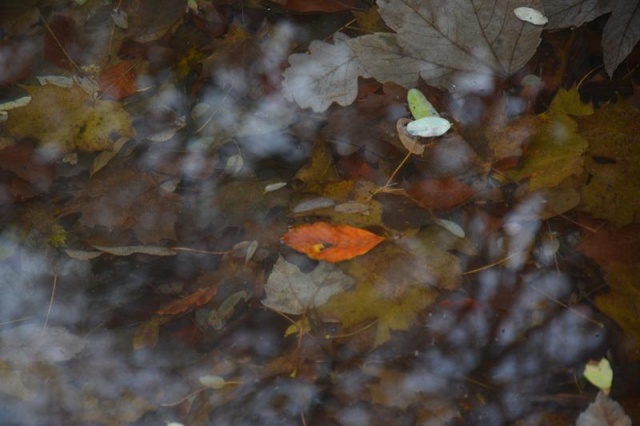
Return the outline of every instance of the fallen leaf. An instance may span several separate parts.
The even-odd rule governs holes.
[[[12,145],[0,150],[0,169],[11,171],[24,180],[28,182],[39,192],[46,192],[49,188],[53,181],[54,173],[53,165],[45,162],[38,158],[37,151],[32,144],[24,143]]]
[[[163,239],[176,240],[175,230],[174,226],[177,219],[180,199],[177,194],[163,190],[155,179],[148,174],[139,172],[134,169],[126,168],[122,169],[106,169],[91,178],[87,184],[74,200],[66,206],[65,214],[76,212],[82,212],[80,220],[85,226],[92,227],[101,226],[111,230],[133,230],[138,240],[144,244],[154,244]]]
[[[581,413],[576,422],[576,426],[632,426],[631,419],[625,413],[623,408],[615,401],[610,398],[602,392],[599,392],[594,402],[589,405],[585,411]]]
[[[67,89],[46,84],[46,86],[28,86],[24,88],[33,97],[28,107],[15,109],[6,123],[6,129],[14,136],[24,138],[31,137],[37,139],[41,147],[57,154],[78,151],[88,152],[110,150],[119,136],[133,136],[131,117],[122,108],[120,103],[112,101],[94,100],[77,84]]]
[[[366,327],[368,322],[375,322],[375,337],[372,344],[374,348],[389,340],[391,330],[407,330],[414,322],[418,313],[433,303],[437,296],[437,291],[428,287],[414,286],[402,289],[388,287],[392,283],[359,282],[354,291],[345,292],[333,297],[323,306],[319,308],[323,320],[339,320],[346,332],[354,332],[357,325]]]
[[[318,222],[313,224],[303,225],[292,228],[286,232],[282,239],[284,243],[296,250],[306,254],[311,258],[331,262],[340,262],[366,253],[382,242],[385,238],[364,230],[346,225],[334,225],[324,222]]]
[[[603,107],[590,116],[576,118],[579,124],[579,132],[589,143],[585,168],[590,177],[588,183],[580,188],[582,202],[578,209],[587,212],[595,217],[608,220],[619,226],[640,222],[640,145],[637,138],[640,133],[640,110],[620,99],[616,104]]]
[[[543,0],[545,14],[549,19],[548,29],[553,29],[569,27],[578,27],[590,21],[603,14],[611,12],[613,8],[613,3],[608,1],[594,0]]]
[[[588,146],[587,140],[581,136],[574,116],[587,115],[594,113],[591,105],[582,103],[577,89],[568,90],[561,89],[556,95],[548,111],[540,115],[539,130],[531,137],[531,142],[526,151],[521,166],[517,169],[509,170],[506,175],[515,180],[529,179],[529,191],[556,186],[571,175],[579,175],[583,172],[584,159],[583,155]]]
[[[316,111],[324,111],[333,101],[343,106],[355,100],[357,76],[372,77],[381,82],[391,81],[408,88],[414,87],[420,77],[433,86],[458,91],[478,89],[459,84],[463,77],[473,76],[476,82],[495,75],[506,77],[522,68],[535,52],[540,41],[541,28],[520,21],[513,13],[513,3],[503,0],[485,2],[461,0],[442,2],[435,0],[378,0],[379,14],[396,33],[377,33],[350,39],[336,36],[334,47],[315,40],[310,47],[311,55],[293,54],[289,60],[291,67],[285,71],[284,91],[302,107],[310,107]],[[530,6],[542,10],[541,0],[531,0]]]
[[[322,12],[327,13],[339,12],[346,10],[350,10],[355,8],[355,0],[284,0],[284,2],[280,1],[275,1],[282,7],[293,12],[304,13]]]
[[[99,77],[99,86],[105,99],[120,100],[136,92],[136,73],[132,61],[122,61],[104,70]]]
[[[123,246],[115,247],[97,246],[93,246],[99,251],[117,256],[128,256],[132,254],[146,254],[156,256],[171,256],[176,255],[176,251],[166,247],[160,246]]]
[[[607,268],[607,281],[611,289],[610,293],[598,295],[595,302],[599,310],[617,322],[624,331],[623,343],[627,358],[634,361],[640,360],[640,323],[637,318],[640,311],[640,278],[640,265],[627,265],[619,263],[612,263]]]
[[[217,293],[219,286],[213,286],[200,289],[193,293],[181,299],[174,301],[163,307],[157,310],[156,315],[179,315],[197,308],[209,302]]]
[[[0,349],[0,360],[31,365],[37,361],[49,363],[66,361],[72,359],[86,347],[87,340],[72,334],[63,327],[44,327],[27,324],[10,329],[4,330],[0,336],[3,340]]]
[[[321,262],[311,273],[304,273],[295,265],[288,262],[283,258],[279,257],[265,285],[266,299],[262,301],[263,304],[277,311],[289,314],[303,314],[310,308],[322,306],[334,295],[350,288],[354,285],[355,281],[331,263]]]
[[[418,182],[411,187],[407,192],[408,196],[424,208],[438,210],[447,210],[460,205],[469,199],[474,193],[473,189],[467,185],[454,179],[426,179]]]
[[[613,262],[619,262],[631,265],[640,263],[640,225],[634,224],[619,228],[615,228],[612,226],[601,226],[601,222],[593,221],[589,221],[585,224],[583,219],[581,222],[590,227],[598,229],[594,232],[587,232],[583,239],[579,243],[576,248],[582,254],[593,259],[602,267],[606,267]]]
[[[309,47],[309,54],[292,54],[288,60],[291,66],[284,72],[283,93],[289,100],[294,100],[303,108],[311,108],[315,111],[324,111],[334,102],[343,106],[351,104],[355,100],[357,93],[357,76],[369,77],[364,68],[347,43],[348,37],[341,33],[335,33],[333,45],[320,41],[312,41]]]

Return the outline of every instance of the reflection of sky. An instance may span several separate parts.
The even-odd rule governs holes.
[[[140,257],[87,261],[69,259],[47,246],[44,238],[33,244],[29,237],[6,228],[0,236],[0,244],[4,249],[0,267],[0,418],[18,419],[21,424],[60,424],[65,421],[100,424],[130,418],[135,425],[141,416],[163,404],[146,424],[159,424],[173,420],[182,400],[198,389],[204,397],[191,399],[204,407],[202,416],[217,425],[300,424],[301,411],[310,418],[319,411],[344,425],[376,424],[375,407],[364,402],[376,382],[395,404],[434,404],[443,400],[448,408],[465,399],[472,401],[469,411],[478,424],[501,424],[527,415],[552,374],[566,374],[603,345],[605,334],[584,318],[593,315],[586,308],[562,309],[551,299],[565,299],[572,289],[568,279],[552,271],[523,272],[540,232],[543,195],[535,194],[519,202],[505,218],[501,238],[487,249],[490,258],[506,252],[513,254],[502,269],[492,269],[470,277],[465,289],[478,305],[463,309],[436,307],[420,325],[415,342],[400,342],[397,359],[388,347],[365,355],[327,345],[320,351],[308,342],[301,363],[315,373],[312,377],[287,377],[299,365],[273,366],[267,364],[291,343],[282,335],[287,323],[268,312],[256,312],[258,318],[234,329],[201,352],[164,334],[157,348],[132,351],[133,329],[154,313],[145,308],[145,299],[157,297],[157,287],[177,282],[190,283],[200,274],[199,268],[215,271],[219,261],[180,256],[166,260]],[[298,111],[278,93],[260,92],[256,71],[275,82],[295,33],[290,25],[277,26],[273,37],[258,46],[264,55],[253,68],[222,68],[212,75],[213,86],[204,90],[196,103],[207,105],[198,117],[189,116],[190,99],[172,85],[162,85],[147,111],[173,110],[194,120],[195,134],[162,142],[149,142],[138,165],[151,170],[160,163],[158,152],[180,152],[180,176],[192,184],[222,147],[234,146],[243,158],[248,178],[258,171],[260,160],[279,156],[284,164],[300,163],[309,152],[288,129],[299,123]],[[203,180],[191,195],[192,225],[203,226],[225,206],[212,205],[219,188],[212,180]],[[464,152],[452,149],[439,152],[435,160],[445,171],[464,167]],[[198,378],[211,374],[234,378],[242,383],[223,390],[203,389]],[[456,82],[459,90],[492,90],[488,75],[474,74]],[[354,386],[364,397],[340,395],[340,375],[355,375],[364,383]],[[480,235],[486,225],[481,218],[471,218],[470,239]],[[509,302],[496,309],[491,305],[507,293]],[[456,417],[442,410],[437,425]],[[179,320],[162,330],[172,331],[186,324]],[[387,370],[401,372],[396,381],[385,377]],[[309,134],[318,129],[316,123],[304,124]],[[341,398],[353,398],[358,402],[341,405]],[[479,108],[468,115],[477,118],[483,111]],[[323,335],[310,338],[323,341]]]

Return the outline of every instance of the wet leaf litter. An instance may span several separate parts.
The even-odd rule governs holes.
[[[423,424],[457,422],[591,424],[614,420],[624,425],[639,417],[637,400],[638,324],[635,313],[638,232],[637,147],[637,36],[631,29],[635,13],[625,2],[599,5],[586,14],[552,0],[528,2],[433,2],[429,0],[223,2],[141,1],[111,5],[71,2],[50,8],[27,4],[0,12],[0,59],[9,51],[12,61],[0,74],[0,90],[21,89],[20,97],[0,105],[0,206],[5,223],[0,235],[0,379],[0,406],[10,406],[12,418],[21,423],[174,424]]]

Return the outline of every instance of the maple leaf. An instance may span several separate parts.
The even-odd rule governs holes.
[[[42,148],[58,152],[66,153],[78,150],[88,152],[110,150],[118,136],[133,136],[131,117],[122,108],[121,104],[113,101],[95,100],[78,85],[68,88],[47,85],[43,86],[28,86],[24,88],[33,98],[27,107],[14,109],[5,127],[16,137],[32,137],[38,139]]]
[[[368,252],[386,239],[365,230],[345,225],[334,225],[324,222],[318,222],[312,224],[297,226],[286,232],[282,239],[284,243],[296,250],[306,254],[313,259],[337,262],[350,259]]]
[[[614,262],[607,267],[607,281],[611,288],[611,292],[596,296],[596,304],[598,308],[608,316],[617,322],[624,331],[624,347],[626,355],[630,360],[640,360],[640,324],[638,320],[638,315],[640,295],[640,288],[637,284],[640,279],[640,267],[637,265],[628,265],[617,262]]]
[[[549,110],[539,116],[539,129],[532,139],[520,167],[508,172],[507,176],[515,180],[529,178],[529,187],[531,191],[542,188],[547,188],[556,186],[571,175],[579,175],[583,172],[584,159],[583,155],[589,143],[578,133],[578,125],[573,116],[588,115],[593,113],[592,105],[581,103],[578,91],[575,88],[569,91],[562,89],[558,92],[553,100]]]
[[[640,4],[636,1],[618,1],[586,0],[544,0],[544,9],[549,21],[546,29],[577,27],[607,13],[611,13],[603,30],[602,39],[603,59],[607,74],[611,77],[618,66],[630,53],[640,38]]]
[[[265,285],[266,300],[263,300],[263,304],[277,311],[292,314],[301,314],[311,307],[317,307],[323,305],[332,296],[353,286],[354,280],[331,264],[322,261],[312,272],[305,274],[296,266],[279,257]]]
[[[591,116],[577,118],[581,134],[589,143],[585,168],[591,178],[587,184],[581,188],[582,203],[578,208],[589,213],[595,217],[609,220],[617,226],[623,226],[640,221],[640,146],[637,141],[640,133],[640,111],[625,101],[621,100],[614,105],[602,108]]]
[[[323,111],[334,101],[344,106],[355,99],[355,81],[358,76],[373,77],[382,82],[392,81],[406,87],[414,87],[420,76],[430,85],[455,91],[471,89],[468,85],[475,81],[479,84],[496,74],[505,77],[519,70],[533,55],[540,41],[541,28],[518,20],[513,13],[514,4],[508,0],[480,1],[459,0],[443,2],[436,0],[378,0],[379,12],[386,24],[397,33],[377,33],[347,40],[341,35],[336,37],[334,47],[320,42],[312,42],[309,56],[291,55],[289,61],[291,66],[285,73],[284,89],[286,94],[301,106]],[[527,1],[529,7],[542,9],[540,0]]]
[[[345,292],[331,298],[325,305],[320,307],[319,311],[325,320],[334,319],[339,320],[345,330],[353,331],[353,326],[366,326],[367,321],[376,321],[376,329],[373,347],[377,347],[390,339],[390,330],[406,330],[414,323],[417,313],[429,306],[436,300],[437,291],[428,287],[418,286],[411,286],[403,289],[393,297],[390,294],[390,290],[397,293],[398,289],[389,289],[391,283],[385,282],[381,283],[363,282],[357,285],[355,291]]]

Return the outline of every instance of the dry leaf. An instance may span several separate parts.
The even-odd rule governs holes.
[[[289,314],[302,314],[310,308],[323,305],[334,295],[348,289],[354,285],[355,281],[335,266],[328,263],[322,262],[311,272],[307,274],[300,271],[298,267],[280,257],[274,267],[265,286],[266,298],[263,304],[277,311]]]
[[[368,252],[385,239],[384,238],[364,230],[346,225],[333,225],[323,222],[318,222],[313,224],[303,225],[290,229],[282,238],[283,242],[294,249],[306,254],[313,259],[337,262],[350,259]]]

